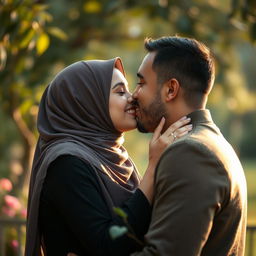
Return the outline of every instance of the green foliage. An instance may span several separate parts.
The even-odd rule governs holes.
[[[39,100],[44,89],[58,71],[67,65],[77,60],[94,58],[103,59],[119,56],[123,59],[126,69],[131,89],[136,82],[135,74],[144,55],[143,46],[143,38],[148,37],[159,37],[165,35],[179,35],[193,37],[203,41],[212,49],[216,59],[217,74],[215,87],[209,99],[209,107],[222,130],[242,156],[253,156],[256,147],[250,141],[256,141],[254,115],[256,98],[254,62],[256,54],[254,43],[255,37],[255,0],[234,0],[212,1],[198,0],[188,1],[148,0],[142,1],[126,0],[122,1],[108,0],[48,1],[19,0],[1,0],[0,9],[0,103],[2,118],[6,126],[0,129],[6,135],[1,137],[1,161],[0,168],[6,173],[10,172],[8,166],[14,157],[10,152],[14,144],[19,144],[23,149],[18,157],[22,166],[22,175],[13,175],[13,179],[17,184],[28,168],[31,158],[27,152],[33,148],[36,135],[36,128],[35,123]],[[147,135],[139,135],[134,132],[128,134],[126,145],[131,149],[131,153],[142,172],[147,162]],[[136,149],[132,146],[137,143]],[[248,113],[252,113],[248,119]]]
[[[123,220],[124,226],[122,226],[114,225],[109,228],[109,233],[111,237],[113,240],[118,238],[126,234],[127,236],[136,241],[139,245],[144,246],[144,243],[138,239],[134,231],[130,225],[128,221],[127,215],[121,208],[117,207],[113,207],[113,212]]]
[[[112,239],[115,240],[115,239],[120,237],[127,233],[128,231],[128,229],[126,228],[127,227],[114,225],[110,227],[109,232]]]
[[[121,208],[117,207],[113,207],[113,209],[114,213],[121,217],[122,218],[126,221],[127,219],[127,215]]]
[[[38,41],[43,34],[44,36],[44,27],[46,23],[52,19],[51,15],[44,10],[48,7],[40,4],[35,4],[35,2],[30,0],[22,1],[17,1],[12,0],[8,1],[3,1],[5,2],[0,9],[1,13],[1,17],[0,21],[2,25],[1,28],[1,42],[2,50],[5,54],[1,56],[1,71],[5,68],[6,59],[8,59],[18,55],[19,53],[23,52],[24,56],[28,54],[27,52],[32,51],[36,43],[37,45],[41,44]],[[36,53],[40,54],[39,52]]]
[[[247,25],[249,28],[250,39],[255,42],[256,38],[256,4],[254,0],[244,0],[240,1],[236,0],[231,0],[231,11],[229,15],[230,20],[231,19],[235,18],[242,21],[243,23],[247,24]],[[239,26],[239,24],[236,25]]]

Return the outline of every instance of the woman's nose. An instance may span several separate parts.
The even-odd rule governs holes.
[[[130,93],[127,99],[128,103],[132,104],[132,103],[134,100],[131,93]]]

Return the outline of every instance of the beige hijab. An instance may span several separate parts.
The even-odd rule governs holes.
[[[123,135],[115,129],[111,120],[109,112],[109,96],[113,70],[115,66],[124,74],[122,63],[119,58],[108,60],[79,61],[67,67],[58,74],[46,89],[42,97],[40,104],[38,118],[38,123],[39,137],[33,163],[30,184],[28,204],[28,212],[25,255],[30,256],[41,255],[40,248],[41,242],[41,238],[38,220],[39,210],[40,196],[49,165],[58,157],[62,155],[73,155],[90,164],[94,169],[111,214],[113,206],[119,206],[132,194],[139,184],[139,176],[135,166],[129,157],[126,150],[122,145],[123,141]]]

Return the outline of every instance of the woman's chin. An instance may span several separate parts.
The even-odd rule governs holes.
[[[135,119],[133,123],[132,121],[131,123],[126,125],[125,127],[125,125],[120,129],[118,130],[121,132],[126,132],[134,130],[137,128],[137,123]]]

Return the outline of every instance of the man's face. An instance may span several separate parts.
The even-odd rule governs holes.
[[[161,95],[160,85],[157,84],[157,75],[152,68],[153,61],[155,56],[155,51],[146,55],[142,63],[139,68],[137,75],[139,80],[136,88],[133,94],[133,98],[137,104],[136,114],[137,126],[138,130],[142,132],[153,132],[159,123],[162,117],[166,115],[166,111],[164,103],[162,102]]]

